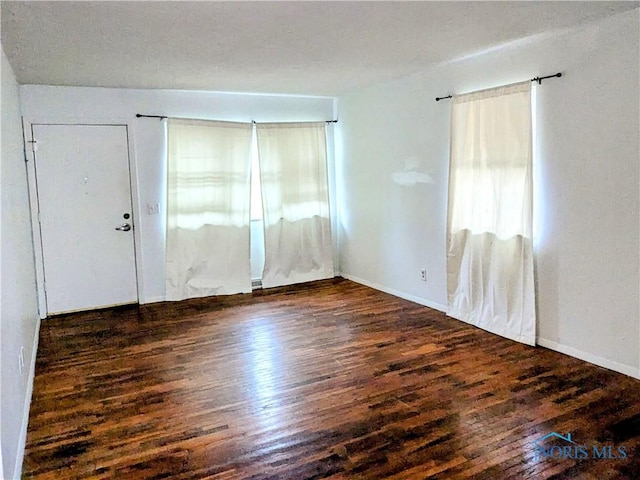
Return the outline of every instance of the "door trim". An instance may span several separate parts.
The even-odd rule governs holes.
[[[133,236],[136,279],[136,303],[140,305],[140,292],[144,291],[143,284],[140,228],[137,228],[142,214],[139,199],[138,179],[134,141],[134,128],[133,121],[128,119],[88,119],[69,117],[64,116],[55,118],[45,117],[22,118],[23,126],[24,146],[32,230],[32,239],[34,250],[34,259],[38,300],[38,307],[40,319],[47,319],[47,309],[43,250],[39,216],[39,208],[34,148],[37,150],[37,144],[33,144],[33,133],[32,126],[37,125],[51,125],[80,126],[84,125],[97,126],[125,126],[127,134],[129,177],[131,196],[131,202],[135,220]]]

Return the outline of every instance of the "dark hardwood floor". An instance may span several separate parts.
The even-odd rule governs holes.
[[[258,293],[107,310],[52,318],[42,323],[23,474],[26,479],[192,479],[424,479],[579,478],[583,479],[640,478],[640,381],[542,348],[532,348],[492,335],[422,306],[340,279]],[[552,432],[571,437],[571,442],[556,437],[540,438]]]

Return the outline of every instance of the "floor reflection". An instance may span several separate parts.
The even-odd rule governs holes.
[[[278,385],[286,374],[286,363],[282,357],[283,353],[277,329],[267,318],[260,318],[246,325],[246,333],[249,344],[248,355],[250,359],[247,363],[250,376],[249,393],[251,397],[251,408],[262,428],[274,428],[280,423],[282,411],[278,395],[279,391]]]

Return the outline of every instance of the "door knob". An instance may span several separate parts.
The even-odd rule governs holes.
[[[131,225],[128,223],[123,223],[121,226],[117,227],[115,227],[115,230],[120,231],[130,231],[131,229]]]

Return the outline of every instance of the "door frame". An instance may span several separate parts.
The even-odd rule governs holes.
[[[42,240],[39,217],[39,208],[32,127],[36,125],[95,126],[125,126],[127,134],[129,177],[132,210],[134,215],[134,254],[137,290],[136,295],[138,305],[140,301],[140,292],[144,291],[143,284],[141,246],[142,245],[139,224],[142,213],[139,198],[139,179],[136,166],[136,156],[134,140],[134,121],[127,118],[91,118],[71,116],[44,117],[22,117],[23,127],[24,147],[31,220],[32,238],[38,300],[38,307],[40,319],[45,319],[47,315],[47,309],[44,270],[44,262]]]

